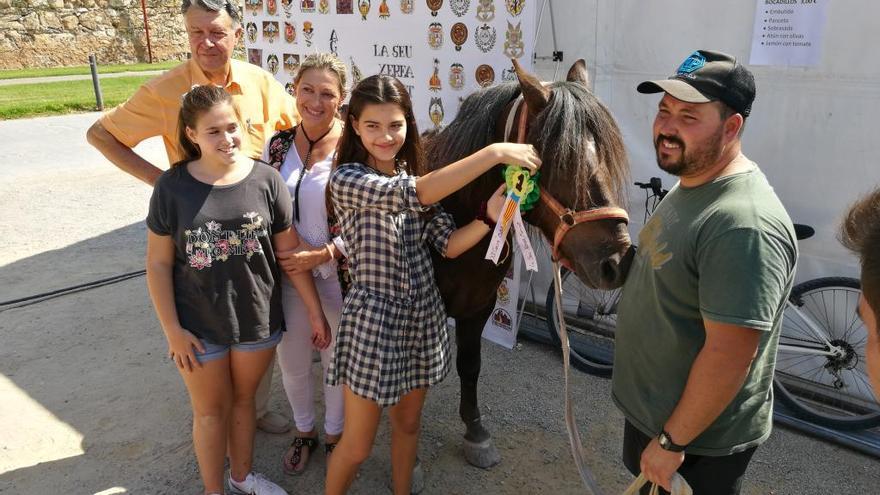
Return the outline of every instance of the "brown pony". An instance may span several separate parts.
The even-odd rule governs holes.
[[[622,204],[622,192],[628,178],[628,164],[620,131],[610,113],[589,90],[586,66],[580,59],[569,70],[566,81],[545,85],[524,70],[513,60],[519,83],[506,83],[476,92],[464,100],[455,120],[442,131],[427,138],[426,146],[429,168],[433,170],[462,158],[493,142],[517,140],[516,124],[511,135],[505,136],[505,125],[509,117],[514,122],[524,119],[524,142],[535,145],[543,162],[540,179],[541,196],[553,197],[557,201],[541,201],[523,219],[550,240],[555,255],[589,286],[609,289],[622,286],[632,255],[625,214],[615,206]],[[488,468],[500,461],[500,455],[492,444],[489,432],[482,426],[477,397],[482,329],[494,306],[497,289],[511,262],[509,256],[498,266],[483,259],[490,240],[488,236],[471,250],[454,259],[434,257],[435,276],[449,314],[456,321],[457,367],[461,382],[460,416],[466,426],[464,448],[466,460],[475,466]],[[442,202],[443,207],[454,216],[457,225],[465,225],[474,219],[480,205],[503,180],[500,165]],[[513,103],[521,95],[525,105]],[[596,215],[608,211],[617,213]]]

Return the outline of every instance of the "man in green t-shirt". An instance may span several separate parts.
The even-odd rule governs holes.
[[[686,59],[670,79],[643,82],[637,88],[640,93],[663,93],[652,129],[659,168],[680,178],[639,234],[638,250],[627,278],[619,305],[613,380],[613,399],[626,417],[623,458],[628,469],[669,490],[672,473],[680,472],[697,494],[739,494],[742,478],[754,451],[770,434],[772,418],[772,380],[783,308],[792,284],[797,253],[794,229],[786,211],[757,165],[742,154],[740,138],[755,95],[754,77],[730,55],[701,49]]]

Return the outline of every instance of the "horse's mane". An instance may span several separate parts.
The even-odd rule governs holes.
[[[585,209],[593,205],[590,196],[590,184],[594,180],[600,166],[605,167],[604,179],[610,201],[623,206],[624,194],[629,177],[627,156],[620,130],[610,112],[583,84],[570,82],[556,82],[551,85],[551,96],[547,106],[537,117],[529,133],[529,141],[535,143],[544,161],[542,169],[542,182],[557,190],[566,190],[566,183],[574,183],[576,194],[573,205],[565,205],[574,209]],[[588,136],[593,136],[595,147],[594,151]]]
[[[429,137],[426,141],[425,151],[428,158],[428,171],[436,170],[467,156],[495,141],[496,124],[502,111],[520,92],[519,85],[515,83],[505,83],[471,93],[461,104],[455,119],[440,132]],[[502,176],[498,174],[485,174],[460,190],[456,196],[473,205],[485,200],[490,191],[502,183]]]
[[[528,141],[535,144],[544,161],[541,182],[554,190],[572,190],[575,194],[574,203],[564,205],[576,209],[585,209],[592,205],[590,198],[590,185],[596,175],[598,162],[606,167],[605,182],[611,200],[620,206],[628,179],[628,163],[620,131],[610,113],[598,99],[582,84],[570,82],[556,82],[550,85],[551,96],[546,107],[531,124]],[[435,170],[471,154],[494,141],[497,123],[503,110],[520,92],[518,83],[505,83],[473,93],[463,101],[456,117],[447,127],[427,140],[426,149],[429,170]],[[501,183],[500,172],[494,171],[484,175],[461,190],[456,197],[472,206],[484,200],[485,196]],[[595,144],[595,154],[587,136],[592,136]]]

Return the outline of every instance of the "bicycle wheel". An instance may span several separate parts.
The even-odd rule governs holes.
[[[880,425],[880,406],[873,395],[867,373],[865,357],[866,329],[856,312],[860,293],[859,281],[851,278],[831,277],[811,280],[794,287],[784,314],[774,379],[774,387],[781,402],[790,407],[796,416],[823,426],[844,430],[871,428]],[[811,329],[804,317],[814,323],[816,330]],[[818,330],[824,339],[816,335]]]
[[[614,340],[617,318],[617,305],[620,295],[620,289],[608,291],[593,289],[587,286],[568,270],[563,268],[561,273],[562,287],[562,308],[569,336],[571,362],[575,368],[588,373],[605,377],[610,376],[613,366]],[[561,343],[559,335],[554,282],[548,291],[546,305],[551,338],[557,346]]]

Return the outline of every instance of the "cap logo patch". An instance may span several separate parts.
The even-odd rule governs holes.
[[[677,70],[677,75],[682,75],[689,74],[701,68],[705,65],[706,61],[705,57],[698,52],[695,52],[686,59],[682,63]]]

